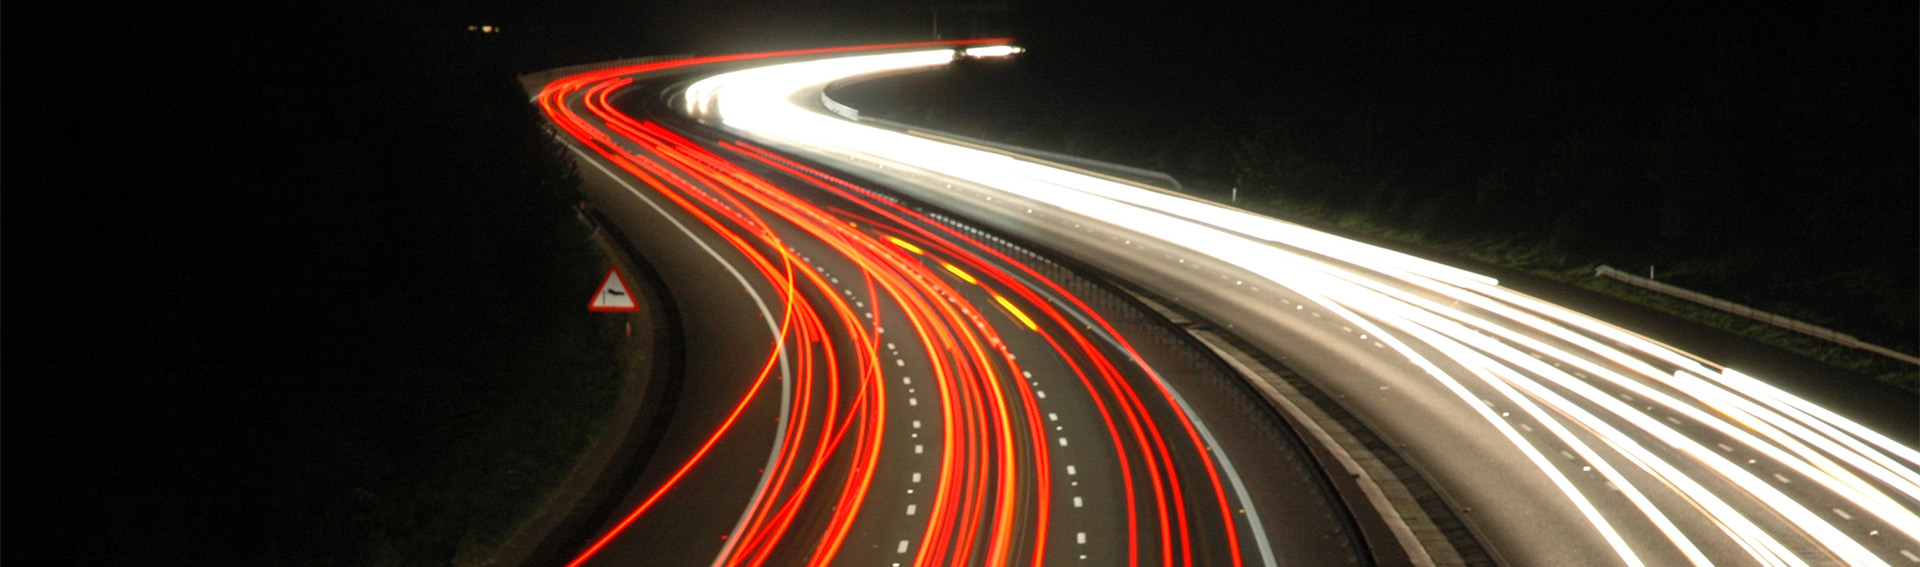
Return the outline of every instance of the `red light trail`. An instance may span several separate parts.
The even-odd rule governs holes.
[[[899,546],[913,548],[912,566],[1045,564],[1056,519],[1054,455],[1043,398],[1007,341],[1044,345],[1082,387],[1117,466],[1106,474],[1124,489],[1126,565],[1193,565],[1199,524],[1221,531],[1232,565],[1241,565],[1240,530],[1209,451],[1163,384],[1114,327],[1062,286],[969,235],[872,191],[742,141],[702,144],[657,123],[631,116],[614,105],[613,96],[645,74],[678,67],[760,58],[838,53],[854,47],[680,60],[604,70],[562,78],[544,88],[537,101],[555,125],[597,156],[665,198],[728,244],[779,299],[778,339],[729,414],[667,478],[574,557],[568,567],[586,564],[643,517],[732,435],[785,357],[792,366],[792,407],[781,421],[776,457],[764,473],[763,487],[716,558],[714,565],[829,564],[844,551],[861,520],[876,513],[868,505],[875,480],[905,448],[884,441],[896,428],[881,347],[889,305],[920,346],[938,403],[938,468],[922,526]],[[831,251],[832,262],[856,266],[871,306],[835,291],[836,282],[800,249]],[[782,188],[750,168],[795,180],[852,208],[829,209]],[[882,49],[997,43],[980,40],[857,48]]]

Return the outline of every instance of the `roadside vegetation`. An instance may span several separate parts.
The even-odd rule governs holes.
[[[833,96],[869,115],[975,137],[1169,172],[1192,194],[1282,218],[1521,270],[1634,301],[1912,389],[1920,382],[1920,368],[1592,276],[1601,263],[1662,281],[1833,329],[1907,353],[1920,352],[1920,239],[1914,68],[1910,30],[1883,22],[1862,4],[1817,8],[1762,5],[1727,19],[1668,14],[1667,28],[1618,14],[1594,15],[1606,23],[1536,31],[1546,45],[1472,45],[1473,39],[1447,38],[1437,50],[1405,37],[1379,38],[1400,50],[1369,64],[1344,55],[1347,66],[1256,55],[1268,40],[1299,52],[1320,53],[1314,29],[1273,29],[1250,45],[1124,58],[1126,66],[1097,67],[1039,44],[1018,63],[979,63],[843,86]],[[1361,36],[1337,44],[1368,44]]]
[[[32,300],[8,296],[8,553],[64,565],[473,565],[485,560],[551,495],[610,417],[623,381],[642,355],[615,315],[586,312],[585,303],[609,263],[573,212],[577,179],[565,152],[547,136],[514,78],[526,60],[507,60],[492,46],[416,14],[375,12],[348,20],[267,15],[241,25],[210,13],[163,26],[131,20],[118,32],[153,40],[123,52],[114,73],[90,73],[76,61],[66,101],[26,107],[73,119],[26,148],[9,144],[9,288],[39,290]],[[52,136],[85,133],[90,143],[112,142],[106,156],[49,153],[80,140]]]

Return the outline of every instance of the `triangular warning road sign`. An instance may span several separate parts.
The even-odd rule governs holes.
[[[638,304],[631,295],[627,284],[616,268],[611,268],[590,303],[589,310],[599,312],[631,312],[639,310]]]

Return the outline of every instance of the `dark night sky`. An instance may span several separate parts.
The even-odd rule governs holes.
[[[930,39],[933,2],[613,1],[609,0],[274,3],[121,3],[61,2],[62,13],[9,17],[4,34],[9,298],[57,281],[62,271],[29,269],[37,260],[63,266],[56,235],[78,231],[148,241],[221,214],[208,206],[259,186],[256,178],[235,176],[232,165],[288,160],[288,139],[343,144],[415,121],[454,119],[461,111],[409,91],[460,53],[477,53],[502,74],[633,55],[722,52]],[[1715,6],[1668,2],[1542,3],[1518,9],[1484,3],[1247,2],[1157,3],[1016,1],[941,4],[942,29],[950,38],[974,32],[1011,34],[1030,49],[1028,61],[1057,84],[1060,99],[1106,98],[1162,107],[1189,101],[1194,112],[1245,118],[1277,109],[1303,114],[1373,111],[1438,121],[1458,118],[1497,121],[1521,108],[1553,120],[1604,122],[1662,105],[1717,66],[1736,65],[1730,75],[1759,77],[1789,103],[1799,91],[1823,93],[1822,107],[1783,110],[1896,133],[1896,142],[1912,148],[1916,66],[1915,3],[1871,0],[1785,3],[1731,2]],[[459,30],[477,24],[501,25],[507,33],[481,38]],[[269,209],[289,194],[255,191],[258,209]],[[20,337],[18,318],[9,318],[8,338]]]
[[[1818,93],[1821,107],[1764,109],[1743,119],[1761,124],[1787,114],[1894,133],[1894,146],[1913,147],[1916,66],[1915,3],[1886,1],[1677,3],[1671,2],[1540,3],[1517,9],[1485,3],[1252,2],[1136,3],[1089,0],[940,3],[929,1],[514,1],[119,3],[61,2],[62,13],[10,17],[4,33],[8,298],[62,282],[68,274],[60,234],[91,233],[103,242],[160,241],[200,221],[222,217],[236,193],[251,195],[253,211],[300,203],[293,193],[256,190],[283,180],[234,172],[303,156],[297,142],[347,146],[420,121],[457,120],[461,110],[414,91],[453,57],[483,58],[500,75],[625,56],[678,53],[710,53],[930,39],[935,4],[946,36],[1008,33],[1030,49],[1027,60],[1063,100],[1131,100],[1143,112],[1189,111],[1244,121],[1275,110],[1300,115],[1369,113],[1443,123],[1449,120],[1548,120],[1571,124],[1653,119],[1643,111],[1687,104],[1669,99],[1715,72],[1764,84],[1788,104],[1801,92]],[[503,26],[507,33],[482,38],[461,30],[480,23]],[[23,337],[18,317],[9,319],[8,338]],[[1911,194],[1892,198],[1910,208]]]
[[[452,66],[448,58],[478,59],[504,82],[509,73],[636,55],[727,52],[930,39],[934,1],[513,1],[121,3],[62,2],[63,13],[8,18],[4,35],[8,299],[77,277],[60,246],[76,233],[92,235],[105,247],[121,241],[160,242],[237,205],[260,211],[301,204],[298,193],[257,189],[288,181],[266,170],[312,153],[299,144],[354,149],[356,140],[386,136],[420,122],[458,120],[463,110],[416,90]],[[946,36],[1009,33],[1031,50],[1025,57],[1060,101],[1129,101],[1131,112],[1188,112],[1242,122],[1276,112],[1300,118],[1366,113],[1437,124],[1533,120],[1537,130],[1626,121],[1655,122],[1652,110],[1686,107],[1675,93],[1719,89],[1736,98],[1752,84],[1772,90],[1739,119],[1763,125],[1782,116],[1893,134],[1876,151],[1913,147],[1916,62],[1915,3],[1882,1],[1677,3],[1671,2],[1541,3],[1519,9],[1472,2],[1377,3],[1340,1],[1204,3],[1014,0],[1010,2],[938,3]],[[507,33],[482,37],[462,31],[479,23],[503,26]],[[1713,72],[1745,82],[1701,84]],[[85,293],[59,290],[61,300],[85,303]],[[20,317],[6,327],[9,340],[22,336]],[[1415,139],[1441,156],[1447,142]],[[1910,211],[1913,195],[1884,196]],[[1913,256],[1909,246],[1886,254]]]
[[[765,1],[622,2],[595,0],[453,2],[455,1],[317,3],[288,8],[283,3],[173,4],[70,4],[72,17],[9,22],[9,60],[41,62],[76,56],[152,57],[157,66],[179,66],[184,59],[235,82],[259,81],[254,69],[215,66],[203,59],[235,58],[263,63],[378,65],[349,51],[376,27],[393,34],[487,23],[505,26],[519,66],[644,54],[738,52],[779,48],[928,39],[932,6],[942,6],[945,33],[1010,33],[1034,50],[1034,56],[1136,88],[1154,89],[1160,80],[1206,75],[1215,95],[1231,98],[1290,81],[1349,82],[1365,90],[1371,81],[1436,82],[1444,89],[1507,89],[1557,69],[1589,70],[1594,81],[1631,83],[1636,91],[1658,91],[1663,84],[1697,72],[1714,47],[1710,40],[1725,30],[1749,30],[1759,38],[1802,39],[1861,52],[1839,54],[1860,65],[1896,68],[1913,77],[1915,6],[1901,2],[1729,3],[1720,6],[1668,2],[1542,3],[1518,8],[1482,3],[1255,2],[1225,3],[1030,1],[963,3],[920,1],[775,2]]]
[[[192,339],[152,339],[171,330],[157,315],[223,320],[216,312],[248,309],[210,295],[205,284],[243,272],[255,258],[209,260],[202,250],[225,240],[229,229],[348,231],[313,211],[350,215],[374,205],[353,201],[383,178],[347,167],[382,160],[367,154],[431,125],[462,124],[464,109],[429,89],[454,58],[476,58],[504,84],[512,73],[635,55],[728,52],[931,39],[931,2],[654,0],[242,2],[79,2],[30,15],[18,5],[0,33],[4,106],[5,377],[8,507],[19,511],[23,443],[67,444],[68,427],[98,427],[97,438],[117,438],[146,424],[113,422],[182,414],[167,396],[171,368],[193,367],[207,373],[280,364],[268,354],[174,348]],[[1914,147],[1917,5],[1912,1],[1730,2],[1705,8],[1689,2],[1545,2],[1517,10],[1493,3],[1245,2],[1016,1],[939,3],[945,34],[1010,34],[1031,51],[1025,57],[1065,101],[1096,98],[1184,108],[1218,117],[1250,117],[1280,108],[1298,113],[1376,112],[1433,121],[1543,115],[1572,124],[1638,119],[1640,109],[1665,107],[1711,71],[1760,78],[1789,102],[1800,92],[1822,93],[1824,107],[1776,109],[1782,115],[1829,117],[1834,124],[1895,133],[1893,146]],[[481,38],[462,30],[480,23],[503,26],[505,33]],[[17,515],[6,544],[16,560],[22,521]],[[1884,196],[1911,211],[1913,194]],[[1915,256],[1910,246],[1883,253]],[[1773,120],[1770,109],[1748,119]]]

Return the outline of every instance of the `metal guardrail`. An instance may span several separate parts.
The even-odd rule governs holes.
[[[1269,473],[1298,475],[1330,502],[1344,502],[1330,475],[1338,469],[1335,463],[1321,462],[1303,436],[1272,403],[1241,375],[1199,340],[1113,284],[1098,277],[1090,268],[1044,251],[1043,247],[1008,238],[951,215],[910,204],[928,218],[962,232],[979,243],[1026,265],[1084,302],[1091,310],[1101,315],[1122,336],[1128,337],[1138,357],[1153,361],[1155,370],[1163,376],[1177,376],[1180,387],[1206,391],[1232,401],[1231,407],[1266,440],[1285,449],[1274,454],[1284,468]],[[1340,539],[1333,545],[1353,554],[1363,564],[1374,557],[1365,532],[1351,509],[1339,506],[1326,512],[1336,527],[1323,537]],[[868,191],[873,196],[895,202],[902,201],[884,193]],[[1375,545],[1390,545],[1384,540]]]
[[[849,120],[858,122],[863,120],[858,110],[840,103],[827,96],[824,89],[820,93],[819,99],[820,103],[828,110]]]
[[[1180,386],[1202,389],[1231,401],[1231,407],[1267,440],[1285,449],[1274,455],[1291,474],[1296,474],[1331,502],[1346,502],[1332,475],[1337,464],[1322,462],[1302,433],[1297,431],[1281,410],[1236,370],[1198,338],[1085,265],[1024,240],[1008,237],[927,205],[880,190],[858,187],[852,188],[870,197],[907,206],[931,220],[961,232],[979,244],[1026,266],[1082,301],[1084,305],[1105,319],[1121,336],[1128,337],[1137,358],[1153,361],[1154,368],[1162,377],[1175,377]],[[1390,535],[1368,532],[1350,509],[1342,505],[1328,511],[1328,518],[1339,527],[1322,537],[1341,539],[1333,545],[1360,557],[1359,562],[1380,564],[1367,538],[1384,538],[1378,545],[1386,545]],[[1040,292],[1050,301],[1064,302],[1042,287]],[[1275,360],[1270,366],[1287,373]],[[1398,512],[1382,509],[1381,514]]]
[[[1690,301],[1730,313],[1853,348],[1864,350],[1920,366],[1920,358],[1884,347],[1863,342],[1855,337],[1826,328],[1751,307],[1624,272],[1603,264],[1596,269],[1595,275],[1620,281],[1639,287]]]
[[[849,120],[877,124],[912,134],[930,135],[1045,160],[1070,164],[1137,182],[1153,184],[1177,192],[1184,192],[1181,184],[1172,176],[1163,172],[1030,148],[959,135],[881,119],[861,116],[858,110],[833,100],[823,88],[818,101],[828,110]]]
[[[696,56],[692,54],[679,54],[675,55],[645,56],[582,64],[520,74],[518,77],[523,86],[531,94],[537,95],[540,90],[553,80],[564,76],[619,67],[666,61],[689,59]]]

